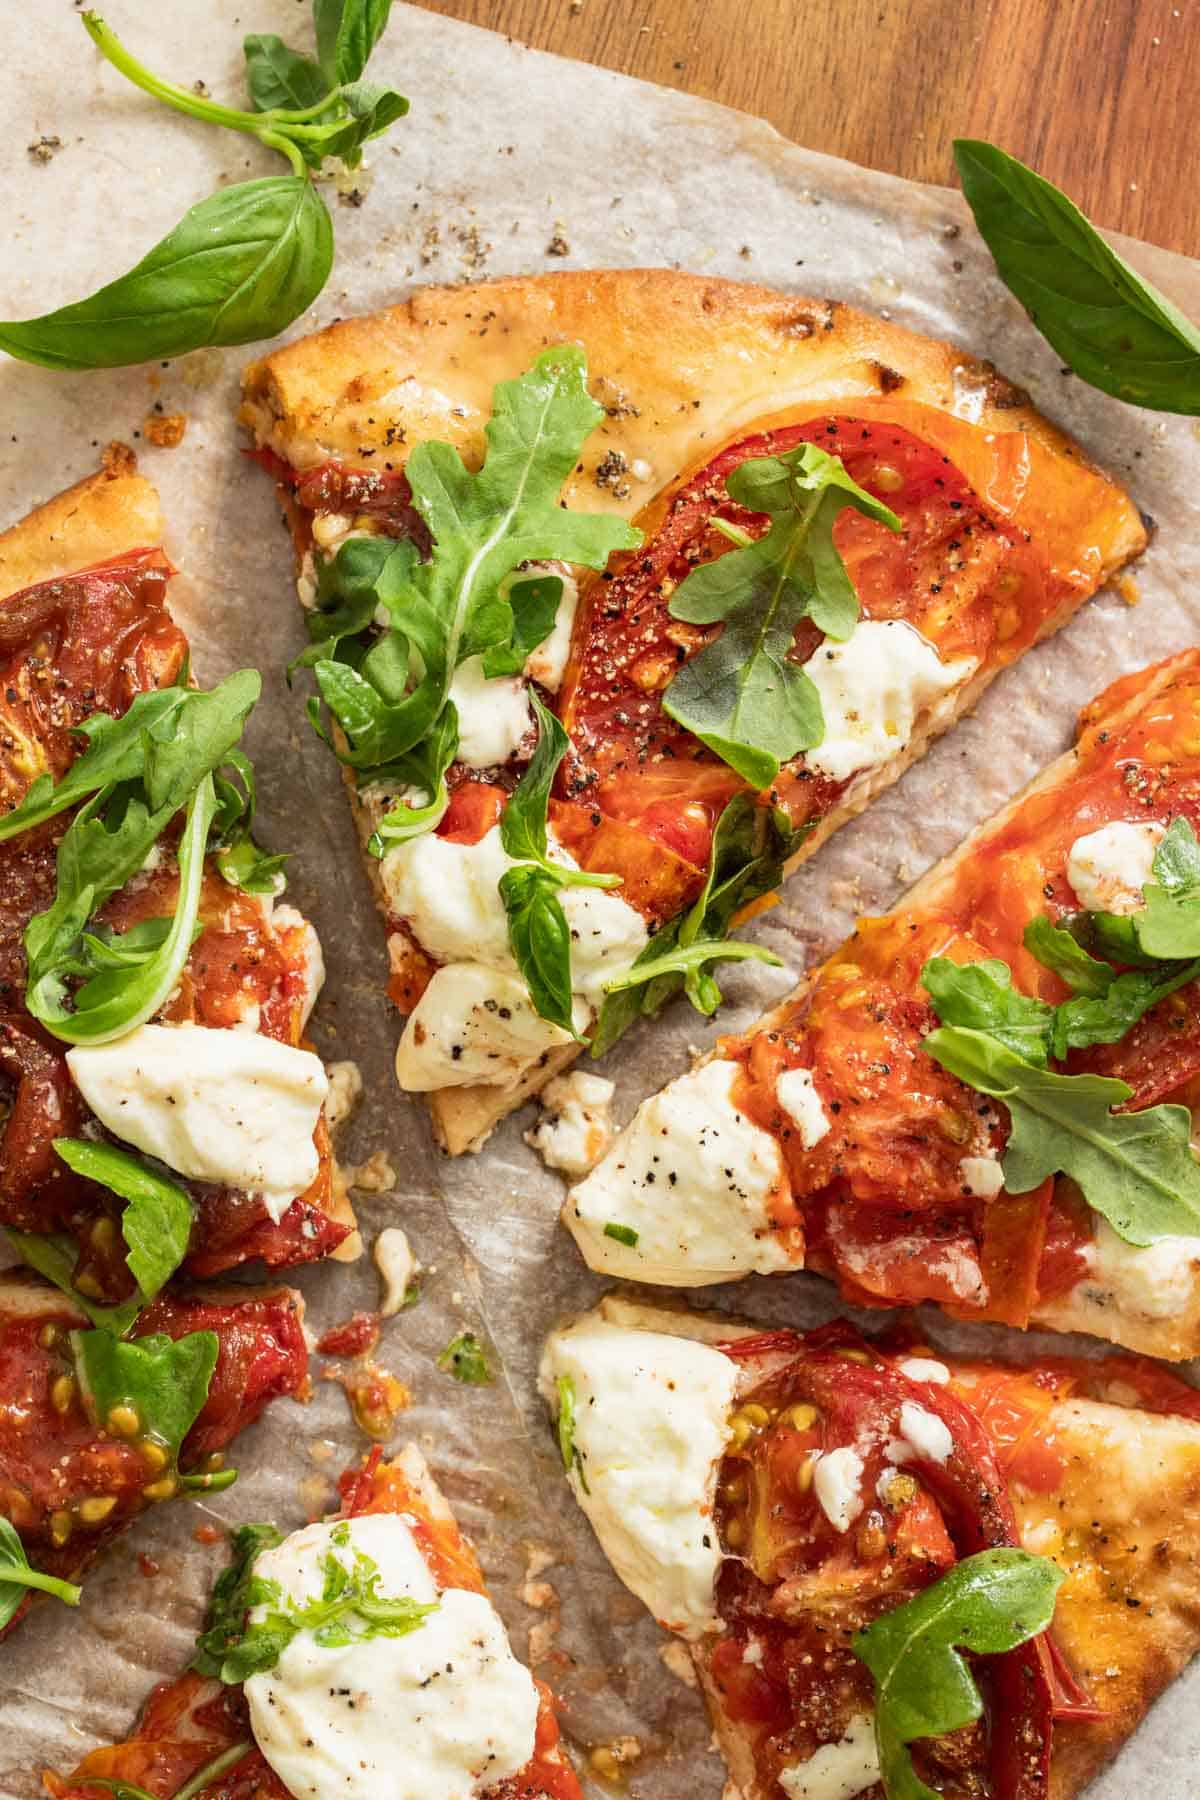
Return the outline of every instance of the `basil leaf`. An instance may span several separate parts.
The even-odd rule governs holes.
[[[392,0],[313,0],[313,14],[320,65],[330,84],[354,82],[361,75],[374,48],[387,26]]]
[[[333,262],[333,232],[329,213],[308,178],[294,175],[262,178],[230,186],[190,209],[172,232],[130,271],[85,300],[29,321],[0,323],[0,348],[22,360],[60,369],[116,367],[172,357],[205,345],[238,345],[275,336],[308,308],[324,286]]]
[[[1143,1246],[1169,1235],[1200,1235],[1200,1166],[1190,1149],[1191,1115],[1186,1107],[1162,1104],[1134,1112],[1115,1113],[1111,1109],[1132,1097],[1132,1089],[1122,1081],[1093,1075],[1064,1075],[1031,1065],[999,1041],[977,1030],[946,1025],[923,1039],[925,1050],[943,1067],[976,1090],[1003,1101],[1011,1116],[1011,1134],[1002,1164],[1005,1188],[1016,1194],[1028,1191],[1057,1172],[1074,1178],[1089,1206],[1103,1215],[1122,1239]]]
[[[491,645],[483,654],[483,670],[486,677],[521,674],[530,654],[544,642],[554,629],[563,590],[563,581],[559,576],[542,575],[514,581],[507,594],[513,617],[512,637],[508,643]]]
[[[1168,299],[1131,269],[1061,190],[995,146],[978,140],[958,139],[953,147],[964,194],[1001,277],[1059,356],[1081,378],[1101,391],[1134,404],[1177,413],[1200,414],[1200,332]]]
[[[344,123],[331,123],[325,134],[311,142],[308,148],[317,164],[326,157],[337,156],[350,168],[357,167],[361,159],[361,146],[380,134],[409,112],[409,101],[395,90],[362,81],[342,85],[338,92],[340,100],[350,116]]]
[[[254,1560],[262,1550],[276,1547],[283,1542],[283,1536],[272,1523],[248,1523],[234,1531],[231,1538],[232,1560],[215,1582],[203,1628],[197,1639],[197,1651],[190,1667],[208,1678],[219,1678],[226,1655],[244,1634],[247,1615],[252,1604],[250,1596]]]
[[[1025,1061],[1044,1067],[1048,1058],[1055,1008],[1013,989],[1011,969],[1002,961],[994,958],[962,966],[940,956],[927,960],[919,976],[942,1024],[988,1033]]]
[[[755,959],[774,965],[780,960],[762,946],[724,942],[738,912],[780,886],[786,864],[812,827],[794,830],[782,809],[761,806],[751,794],[739,793],[727,804],[716,826],[705,885],[691,909],[656,933],[626,975],[606,986],[606,996],[592,1040],[592,1056],[603,1055],[639,1016],[656,1016],[668,999],[683,987],[697,1010],[709,1016],[720,1003],[721,993],[709,967],[713,961]]]
[[[560,875],[526,863],[507,870],[500,879],[499,892],[506,911],[509,944],[538,1014],[582,1042],[573,1024],[573,993],[571,973],[571,934],[558,893]]]
[[[854,483],[839,460],[807,443],[782,456],[748,460],[730,474],[726,486],[733,501],[772,518],[767,533],[690,572],[669,602],[671,617],[702,626],[723,622],[723,632],[683,666],[664,692],[663,707],[757,789],[769,788],[784,762],[822,741],[824,726],[818,693],[810,677],[790,656],[798,625],[810,616],[825,634],[844,641],[859,615],[858,598],[831,535],[838,516],[848,506],[898,532],[901,524],[888,507]]]
[[[79,1250],[73,1239],[64,1234],[24,1233],[12,1227],[4,1227],[6,1235],[23,1262],[54,1283],[91,1322],[93,1326],[106,1330],[118,1337],[124,1337],[141,1311],[142,1299],[140,1295],[112,1307],[99,1306],[74,1288],[73,1279]]]
[[[937,1794],[916,1775],[908,1744],[952,1732],[982,1717],[983,1703],[973,1671],[960,1652],[974,1656],[1004,1654],[1029,1641],[1050,1626],[1063,1573],[1051,1560],[1014,1548],[996,1548],[967,1557],[908,1602],[881,1616],[851,1639],[852,1652],[869,1668],[876,1682],[875,1730],[882,1778],[888,1800],[937,1800]]]
[[[138,1413],[143,1432],[157,1440],[176,1463],[183,1441],[205,1405],[218,1353],[218,1338],[213,1331],[195,1331],[177,1340],[158,1333],[133,1341],[118,1340],[105,1330],[73,1331],[70,1337],[81,1394],[93,1423],[103,1428],[114,1407],[129,1405]]]
[[[1154,880],[1147,882],[1143,891],[1144,909],[1133,915],[1133,925],[1138,945],[1144,955],[1157,959],[1200,956],[1200,844],[1190,823],[1181,816],[1174,818],[1155,852],[1153,867]]]
[[[469,1385],[489,1385],[492,1381],[492,1376],[484,1348],[472,1332],[463,1332],[456,1336],[437,1357],[437,1366],[462,1384]]]
[[[583,443],[603,415],[588,393],[583,352],[570,345],[544,351],[525,375],[495,388],[484,465],[472,474],[452,446],[426,440],[415,447],[405,465],[413,502],[434,540],[430,560],[420,563],[410,541],[396,543],[374,579],[375,599],[391,619],[388,634],[363,650],[357,668],[348,667],[342,643],[338,660],[318,659],[313,667],[320,695],[349,741],[338,756],[360,772],[375,770],[408,754],[429,733],[446,707],[453,673],[463,659],[512,642],[513,607],[499,592],[509,576],[524,563],[557,559],[602,568],[613,550],[635,547],[641,535],[611,515],[577,514],[558,505],[562,485],[576,465]],[[319,730],[319,706],[309,712]]]
[[[330,86],[319,66],[310,59],[290,49],[277,34],[248,34],[243,41],[247,86],[254,105],[260,112],[274,109],[301,110],[309,108],[324,97]]]
[[[0,1629],[7,1625],[17,1613],[29,1590],[37,1590],[50,1594],[71,1606],[79,1606],[82,1590],[78,1586],[33,1569],[30,1565],[17,1531],[8,1519],[0,1514]]]
[[[193,1209],[188,1194],[176,1184],[157,1175],[140,1158],[106,1143],[60,1137],[53,1140],[57,1154],[74,1172],[102,1184],[127,1202],[120,1226],[128,1251],[126,1261],[145,1301],[152,1300],[186,1255],[193,1219]]]

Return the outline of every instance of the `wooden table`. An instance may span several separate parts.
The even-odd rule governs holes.
[[[989,137],[1065,188],[1097,223],[1200,256],[1200,182],[1197,178],[1197,121],[1200,116],[1200,0],[563,0],[420,0],[434,10],[498,30],[532,45],[712,98],[766,118],[798,143],[918,180],[952,183],[951,142],[955,135]]]

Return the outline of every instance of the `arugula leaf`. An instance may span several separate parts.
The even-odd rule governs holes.
[[[277,34],[248,34],[243,41],[247,87],[256,110],[263,112],[279,109],[298,111],[312,107],[328,93],[330,85],[316,62],[290,49]]]
[[[464,1332],[457,1335],[437,1357],[437,1366],[464,1385],[489,1385],[493,1379],[484,1348],[472,1332]]]
[[[570,1375],[564,1374],[557,1378],[556,1386],[558,1407],[557,1418],[557,1439],[564,1470],[568,1474],[574,1469],[578,1476],[582,1490],[587,1495],[590,1491],[582,1456],[575,1442],[577,1407],[575,1383]]]
[[[106,1187],[127,1201],[120,1226],[128,1249],[126,1260],[144,1301],[152,1300],[182,1261],[187,1251],[194,1213],[188,1194],[180,1187],[156,1174],[142,1159],[106,1143],[60,1137],[53,1140],[57,1154],[73,1171]]]
[[[319,61],[330,84],[355,82],[362,73],[375,46],[387,26],[392,0],[312,0]]]
[[[824,730],[819,695],[810,677],[790,656],[797,626],[808,617],[828,636],[844,641],[860,616],[858,599],[831,534],[838,516],[848,506],[898,532],[901,524],[889,508],[855,484],[840,461],[808,443],[781,456],[751,459],[730,473],[726,486],[734,502],[772,517],[767,534],[691,571],[668,605],[671,617],[698,625],[725,624],[722,633],[682,667],[664,692],[663,707],[757,789],[769,788],[784,761],[821,742]]]
[[[1024,932],[1024,944],[1042,964],[1058,973],[1075,991],[1073,997],[1052,1010],[1050,1050],[1055,1059],[1063,1060],[1071,1049],[1118,1041],[1160,1000],[1200,976],[1200,959],[1184,963],[1159,963],[1148,969],[1130,969],[1122,973],[1091,956],[1068,929],[1053,926],[1045,916],[1031,922]]]
[[[937,1794],[917,1776],[908,1747],[914,1741],[950,1733],[982,1717],[983,1703],[974,1674],[961,1653],[995,1655],[1011,1651],[1047,1629],[1053,1617],[1057,1591],[1065,1575],[1051,1561],[1016,1548],[996,1548],[967,1557],[910,1601],[884,1614],[850,1640],[853,1653],[869,1668],[876,1682],[875,1730],[882,1778],[888,1800],[938,1800]]]
[[[1147,882],[1143,891],[1144,909],[1132,916],[1138,946],[1144,955],[1157,959],[1200,957],[1200,844],[1190,823],[1180,815],[1173,820],[1154,854],[1153,867],[1155,880]]]
[[[19,1609],[30,1589],[45,1592],[72,1606],[79,1606],[82,1591],[80,1587],[34,1569],[30,1565],[17,1531],[8,1519],[0,1515],[0,1629],[7,1625]]]
[[[510,642],[491,646],[483,655],[483,672],[488,678],[520,674],[530,654],[541,645],[554,629],[563,590],[563,580],[558,576],[545,574],[514,581],[506,595],[513,612],[513,630]]]
[[[963,191],[1001,277],[1062,360],[1089,385],[1132,404],[1178,413],[1200,415],[1200,332],[1164,295],[1134,272],[1059,188],[987,141],[957,139],[954,153]]]
[[[941,1024],[986,1032],[1026,1061],[1044,1067],[1048,1057],[1055,1009],[1043,1001],[1025,995],[1012,988],[1012,973],[1007,964],[997,958],[961,965],[942,956],[926,961],[919,980],[929,993]]]
[[[194,937],[204,877],[204,860],[209,828],[217,807],[212,775],[204,775],[191,798],[178,848],[179,888],[175,914],[162,943],[133,974],[126,968],[109,969],[93,975],[75,994],[69,1007],[64,975],[73,967],[72,951],[83,926],[98,903],[95,883],[77,884],[84,866],[97,867],[86,851],[113,852],[102,822],[93,816],[93,802],[82,810],[60,843],[58,858],[59,886],[53,907],[31,920],[24,937],[29,967],[27,1006],[35,1018],[58,1037],[72,1043],[102,1043],[127,1034],[160,1010],[174,989],[188,957]],[[141,844],[148,816],[142,803],[132,802],[124,818],[134,821],[133,842]],[[124,856],[108,855],[106,881],[116,866],[128,878],[140,864],[130,860],[127,847]],[[77,841],[71,841],[82,821],[83,827]],[[119,844],[123,835],[119,826],[114,841]]]
[[[4,1227],[6,1235],[23,1262],[54,1283],[95,1326],[123,1338],[141,1311],[142,1299],[140,1295],[113,1307],[99,1306],[74,1288],[73,1279],[79,1250],[73,1239],[64,1234],[24,1233],[12,1227]]]
[[[73,1331],[70,1338],[82,1397],[92,1421],[102,1428],[115,1406],[130,1405],[138,1412],[143,1432],[158,1441],[176,1463],[182,1443],[205,1404],[218,1353],[218,1337],[213,1331],[195,1331],[177,1340],[157,1333],[132,1341],[119,1340],[106,1330]]]
[[[1131,1098],[1133,1090],[1124,1082],[1091,1074],[1065,1075],[1033,1066],[991,1035],[974,1029],[945,1025],[922,1040],[928,1053],[951,1073],[978,1091],[1003,1101],[1011,1116],[1011,1134],[1002,1164],[1005,1188],[1014,1193],[1027,1192],[1051,1174],[1061,1173],[1074,1178],[1088,1203],[1128,1242],[1144,1246],[1166,1235],[1200,1235],[1200,1166],[1190,1149],[1191,1115],[1186,1107],[1165,1104],[1123,1114],[1110,1110]]]
[[[657,932],[627,973],[609,984],[592,1041],[592,1056],[603,1055],[639,1016],[656,1016],[668,999],[683,987],[697,1010],[709,1016],[721,1002],[721,993],[708,965],[715,961],[755,959],[777,966],[779,958],[762,946],[725,941],[738,912],[780,886],[786,864],[812,826],[793,830],[783,809],[760,806],[748,793],[739,793],[727,804],[716,826],[705,885],[692,909]]]
[[[397,801],[382,817],[368,841],[368,853],[381,858],[394,845],[424,834],[437,826],[449,806],[450,798],[446,775],[456,756],[458,743],[458,713],[453,701],[448,703],[427,738],[411,752],[391,765],[373,774],[373,781],[397,785],[409,790],[410,799]],[[429,796],[418,805],[420,795]]]
[[[375,603],[390,616],[390,631],[365,648],[353,668],[340,641],[339,660],[320,658],[313,665],[319,693],[348,741],[338,756],[358,771],[372,771],[406,756],[429,734],[447,705],[451,680],[461,660],[513,644],[514,607],[500,592],[508,576],[525,563],[557,559],[602,568],[613,550],[636,546],[641,534],[611,515],[584,515],[561,508],[558,497],[586,439],[603,414],[588,395],[583,351],[569,345],[544,351],[525,375],[495,388],[484,464],[475,474],[468,471],[457,451],[447,444],[425,441],[415,446],[405,466],[413,500],[435,541],[431,558],[421,563],[410,540],[397,542],[373,576]],[[309,715],[320,730],[320,706],[314,699]]]
[[[233,1532],[231,1538],[232,1559],[214,1584],[204,1626],[197,1639],[197,1651],[190,1667],[208,1678],[219,1679],[226,1655],[244,1634],[247,1616],[252,1605],[253,1563],[262,1550],[278,1547],[285,1539],[272,1523],[261,1522],[244,1524]]]
[[[1108,964],[1092,956],[1067,927],[1055,925],[1043,914],[1028,923],[1023,933],[1023,944],[1043,966],[1060,976],[1076,993],[1096,998],[1105,996],[1116,977],[1116,971]],[[945,1020],[950,1024],[969,1021]]]

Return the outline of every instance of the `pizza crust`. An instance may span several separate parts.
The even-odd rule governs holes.
[[[1073,1800],[1125,1743],[1152,1704],[1200,1648],[1200,1421],[1159,1415],[1096,1400],[1069,1398],[1052,1408],[1055,1447],[1067,1465],[1062,1487],[1047,1495],[1013,1486],[1012,1493],[1021,1542],[1028,1550],[1051,1557],[1067,1572],[1056,1607],[1055,1632],[1073,1670],[1107,1717],[1100,1723],[1061,1722],[1055,1729],[1050,1788],[1051,1800]],[[606,1322],[628,1328],[684,1336],[709,1344],[757,1334],[760,1328],[739,1319],[629,1301],[609,1293],[595,1309]],[[691,1652],[729,1775],[745,1800],[774,1800],[757,1784],[750,1747],[737,1722],[725,1715],[700,1643]],[[746,1372],[744,1391],[760,1379],[752,1365]],[[937,1357],[953,1367],[955,1357],[938,1348]]]
[[[164,525],[157,491],[150,482],[136,473],[136,458],[123,446],[116,446],[105,467],[41,505],[0,534],[0,600],[28,588],[161,543]]]
[[[903,424],[944,447],[977,491],[996,500],[1014,525],[1034,524],[1055,571],[1073,586],[1038,637],[1057,631],[1089,594],[1145,545],[1145,531],[1133,502],[988,362],[849,306],[665,269],[569,271],[417,291],[406,303],[375,315],[340,322],[248,366],[240,417],[259,443],[302,471],[333,457],[372,470],[399,468],[414,443],[432,437],[454,444],[470,466],[481,462],[494,385],[521,373],[549,345],[578,341],[587,350],[590,388],[607,413],[562,492],[567,505],[631,518],[710,459],[744,431],[848,407]],[[496,1126],[579,1054],[571,1045],[531,1068],[513,1085],[444,1089],[428,1096],[436,1139],[451,1155],[479,1149]],[[903,754],[868,775],[818,826],[787,866],[789,874],[903,774],[936,737],[972,708],[1006,660],[996,655],[945,707],[923,713]],[[1037,508],[1040,474],[1069,468],[1072,498],[1049,522]],[[597,467],[615,454],[622,462],[620,480],[600,480]],[[1007,437],[1014,450],[998,478],[995,443]],[[961,420],[980,427],[964,455]],[[360,836],[371,835],[355,800]]]

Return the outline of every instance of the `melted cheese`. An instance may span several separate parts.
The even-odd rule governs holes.
[[[845,1533],[862,1512],[864,1505],[861,1486],[864,1469],[863,1458],[852,1447],[840,1447],[819,1455],[813,1465],[813,1488],[818,1502],[830,1523],[841,1533]]]
[[[254,1033],[193,1026],[144,1025],[109,1044],[73,1047],[66,1056],[72,1077],[91,1110],[112,1133],[188,1178],[260,1194],[275,1221],[317,1178],[319,1159],[313,1136],[329,1084],[318,1056]]]
[[[547,1339],[538,1385],[551,1408],[558,1410],[560,1377],[571,1381],[574,1396],[575,1442],[587,1486],[574,1466],[568,1475],[573,1490],[618,1576],[666,1626],[692,1638],[716,1626],[714,1584],[721,1557],[712,1510],[719,1461],[728,1440],[737,1376],[735,1364],[720,1351],[684,1338],[611,1324],[591,1313]]]
[[[570,566],[561,562],[529,564],[522,574],[527,577],[539,572],[557,575],[562,582],[562,590],[552,631],[546,639],[530,653],[525,662],[525,673],[549,692],[556,693],[561,685],[569,661],[574,623],[579,597],[578,585]]]
[[[789,1800],[851,1800],[880,1781],[881,1774],[872,1715],[859,1714],[851,1720],[841,1740],[820,1746],[808,1760],[780,1769],[778,1780]]]
[[[1154,855],[1164,835],[1164,826],[1153,822],[1136,823],[1115,821],[1075,840],[1070,849],[1067,866],[1067,879],[1083,910],[1130,914],[1142,906],[1144,885],[1151,878]]]
[[[301,1604],[321,1597],[327,1556],[352,1569],[356,1553],[370,1557],[380,1570],[379,1594],[438,1605],[415,1629],[399,1637],[378,1636],[335,1647],[319,1644],[311,1629],[303,1629],[287,1644],[273,1668],[249,1677],[244,1688],[255,1738],[267,1761],[296,1800],[468,1800],[518,1773],[534,1754],[539,1695],[531,1676],[513,1657],[502,1623],[486,1596],[462,1589],[439,1591],[407,1524],[397,1515],[381,1514],[305,1527],[256,1559],[255,1574],[278,1583],[286,1601]]]
[[[478,963],[456,961],[438,969],[408,1019],[396,1051],[395,1070],[399,1085],[408,1092],[427,1092],[465,1084],[510,1085],[538,1058],[572,1041],[567,1033],[538,1014],[523,981],[516,975]],[[586,1023],[586,1009],[580,1013],[579,1025]]]
[[[820,745],[806,752],[806,765],[838,782],[886,764],[905,750],[919,716],[964,683],[978,666],[978,659],[969,657],[943,664],[934,646],[902,619],[859,622],[842,644],[827,639],[803,666],[820,694],[825,733]]]
[[[1200,1274],[1200,1237],[1168,1236],[1144,1247],[1132,1245],[1121,1238],[1101,1216],[1096,1216],[1093,1242],[1085,1252],[1089,1266],[1087,1275],[1057,1302],[1070,1307],[1083,1329],[1098,1329],[1106,1334],[1111,1327],[1100,1324],[1109,1310],[1143,1321],[1159,1321],[1182,1314],[1194,1299]]]
[[[457,759],[471,768],[487,769],[508,763],[533,725],[524,676],[488,678],[484,673],[481,655],[465,659],[456,670],[450,684],[449,697],[457,709],[459,734]]]
[[[999,1159],[995,1156],[976,1156],[963,1157],[959,1165],[960,1173],[965,1190],[975,1198],[993,1198],[1004,1188],[1003,1175]]]
[[[801,1145],[806,1150],[813,1148],[831,1130],[831,1122],[815,1088],[812,1069],[796,1068],[781,1073],[776,1082],[776,1097],[781,1107],[795,1123]]]
[[[536,1128],[525,1133],[525,1142],[538,1151],[547,1166],[577,1177],[587,1174],[605,1153],[612,1141],[613,1129],[610,1112],[615,1086],[610,1080],[577,1070],[550,1081],[540,1095],[542,1114]]]
[[[389,1226],[380,1231],[374,1242],[372,1253],[373,1260],[382,1280],[383,1290],[379,1311],[381,1318],[392,1317],[402,1309],[419,1265],[404,1230],[397,1226]]]
[[[570,1192],[562,1215],[591,1269],[630,1279],[685,1286],[705,1285],[753,1272],[768,1272],[798,1266],[803,1256],[799,1235],[774,1228],[771,1200],[787,1186],[779,1144],[735,1107],[730,1093],[739,1072],[737,1065],[716,1059],[687,1074],[644,1102],[613,1147],[587,1178]],[[606,1233],[609,1225],[637,1235],[632,1245]]]

